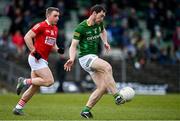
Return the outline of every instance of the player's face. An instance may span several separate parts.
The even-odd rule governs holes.
[[[100,12],[95,15],[95,21],[98,25],[100,23],[104,20],[105,14],[105,13],[106,12],[102,11]]]
[[[55,11],[52,11],[48,17],[48,18],[52,25],[56,25],[59,19],[59,12]]]

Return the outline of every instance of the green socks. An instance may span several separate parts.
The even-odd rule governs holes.
[[[118,93],[114,94],[113,96],[115,99],[119,96],[121,95]]]
[[[90,110],[91,108],[87,106],[85,106],[82,111],[85,112],[90,112]]]
[[[91,108],[87,106],[85,106],[82,110],[82,112],[90,112]],[[119,95],[120,96],[121,95],[117,92],[117,93],[112,96],[116,99]]]

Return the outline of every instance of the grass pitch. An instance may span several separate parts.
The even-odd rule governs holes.
[[[180,120],[180,94],[169,94],[164,96],[154,96],[136,95],[132,101],[125,104],[119,106],[115,105],[113,97],[110,95],[105,95],[97,104],[92,110],[94,116],[94,120],[151,120]],[[12,109],[16,104],[20,97],[14,94],[8,94],[4,95],[0,95],[0,120],[85,120],[80,117],[80,112],[82,108],[85,104],[90,94],[38,94],[34,96],[31,100],[26,106],[24,110],[25,114],[24,116],[16,116],[12,114]]]

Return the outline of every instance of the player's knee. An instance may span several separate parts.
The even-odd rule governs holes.
[[[50,79],[48,80],[46,80],[45,85],[47,87],[48,87],[54,84],[54,80]]]
[[[112,72],[112,68],[110,64],[107,64],[105,67],[105,72],[110,73]]]

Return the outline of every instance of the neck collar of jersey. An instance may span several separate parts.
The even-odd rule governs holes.
[[[51,25],[47,19],[45,20],[48,25]]]
[[[88,20],[86,20],[87,26],[91,26],[88,22]]]
[[[87,18],[86,22],[88,26],[94,26],[95,24],[96,23],[92,24],[88,23],[88,19]]]

